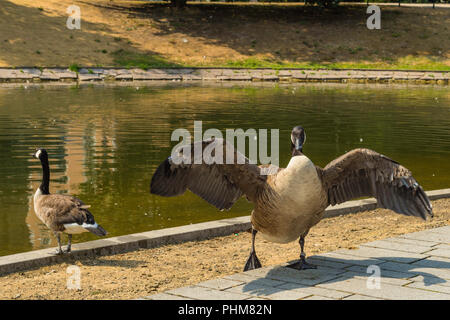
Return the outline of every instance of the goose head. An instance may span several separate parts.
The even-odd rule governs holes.
[[[302,149],[304,144],[306,140],[306,134],[304,129],[302,126],[298,125],[292,129],[291,136],[291,150],[293,155],[296,155],[302,153]]]
[[[42,148],[38,148],[33,154],[33,157],[40,160],[48,159],[48,155],[46,150]]]

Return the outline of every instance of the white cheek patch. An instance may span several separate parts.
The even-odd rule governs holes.
[[[42,150],[38,150],[35,154],[35,157],[38,158],[40,157],[41,151]]]

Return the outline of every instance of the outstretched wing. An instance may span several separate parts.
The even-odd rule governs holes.
[[[380,207],[390,209],[398,213],[420,217],[426,219],[428,215],[432,216],[432,206],[422,187],[416,181],[409,170],[393,160],[383,155],[368,149],[354,149],[329,163],[321,172],[323,184],[328,193],[328,200],[329,204],[333,205],[347,201],[355,198],[367,196],[372,196],[376,198]]]
[[[261,175],[261,168],[254,164],[250,164],[248,159],[225,140],[215,138],[178,147],[167,159],[160,164],[153,175],[150,187],[151,193],[163,196],[176,196],[184,193],[188,189],[219,209],[229,209],[244,194],[253,202],[266,187],[266,175]]]

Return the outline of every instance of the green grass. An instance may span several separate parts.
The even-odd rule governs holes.
[[[241,60],[229,60],[224,63],[196,64],[188,64],[171,62],[158,55],[137,53],[121,49],[114,52],[110,53],[113,57],[115,65],[127,68],[138,68],[146,70],[152,68],[202,67],[228,67],[254,69],[258,68],[285,69],[293,68],[308,69],[388,69],[411,70],[425,70],[450,71],[450,66],[444,64],[440,60],[426,57],[409,56],[396,59],[388,57],[374,61],[362,61],[338,62],[328,63],[315,61],[299,62],[289,62],[273,59],[262,59],[254,57]],[[350,49],[356,53],[363,51],[362,47],[358,47]]]
[[[156,68],[181,67],[174,63],[169,62],[163,58],[157,55],[145,54],[137,53],[120,49],[111,53],[114,59],[114,63],[120,66],[128,68],[137,67],[146,70],[150,68]]]
[[[316,69],[388,69],[411,70],[425,70],[450,71],[450,67],[438,61],[427,58],[422,58],[406,57],[396,60],[391,58],[387,58],[382,61],[368,62],[361,62],[357,61],[353,62],[336,62],[332,63],[310,62],[297,62],[288,63],[280,61],[275,61],[252,58],[238,61],[229,61],[222,65],[215,65],[218,67],[226,67],[247,68],[251,69],[256,68],[263,68],[282,69],[293,68]],[[356,51],[360,51],[357,48]]]
[[[69,67],[69,69],[70,71],[78,73],[78,72],[80,68],[78,64],[71,64]]]

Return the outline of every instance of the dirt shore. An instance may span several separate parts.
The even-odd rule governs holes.
[[[190,242],[136,251],[118,255],[72,261],[68,259],[67,263],[48,266],[33,270],[7,275],[0,278],[0,299],[131,299],[235,273],[241,271],[249,253],[250,245],[250,233],[243,233],[197,242]],[[306,240],[306,253],[310,255],[336,250],[340,248],[356,248],[358,244],[407,233],[446,225],[450,225],[450,199],[442,199],[433,202],[435,218],[426,222],[415,218],[398,215],[389,210],[379,209],[336,217],[323,220],[311,230]],[[270,243],[257,238],[256,249],[263,266],[273,265],[297,259],[299,254],[298,244],[295,242],[283,245]],[[81,271],[81,290],[69,290],[66,286],[68,278],[67,267],[72,264],[79,266]]]
[[[178,10],[161,3],[156,4],[145,1],[100,0],[3,0],[0,9],[0,67],[36,66],[41,67],[81,65],[86,66],[136,66],[145,68],[171,66],[295,67],[364,68],[390,68],[436,70],[450,70],[450,8],[382,7],[381,30],[369,30],[366,25],[367,15],[365,6],[342,5],[333,10],[322,10],[297,4],[260,4],[190,3],[187,8]],[[66,26],[68,15],[67,10],[70,5],[76,5],[80,7],[81,29],[70,30]]]

